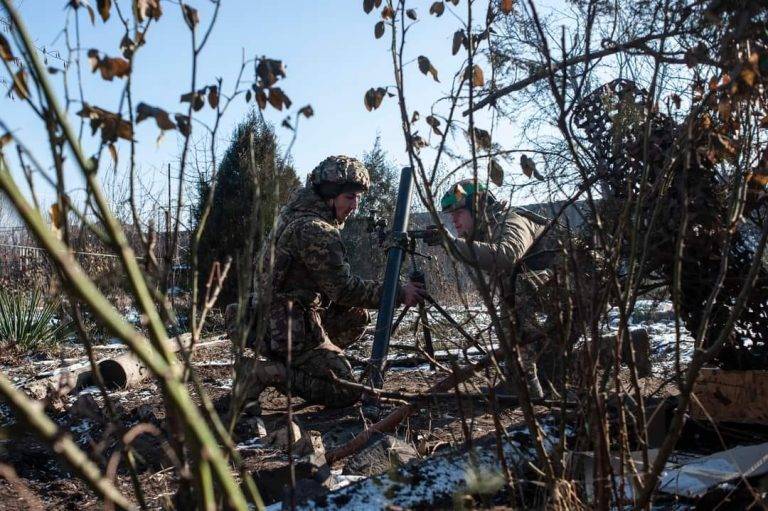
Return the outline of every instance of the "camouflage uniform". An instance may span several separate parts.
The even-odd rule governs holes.
[[[496,288],[505,305],[500,319],[508,339],[513,334],[509,329],[510,319],[505,313],[513,313],[521,349],[522,363],[529,389],[537,397],[542,397],[539,392],[537,362],[550,326],[538,318],[536,313],[542,311],[541,305],[544,291],[548,286],[553,272],[547,268],[551,258],[539,250],[543,243],[534,244],[545,228],[546,221],[528,212],[504,208],[502,204],[496,202],[486,205],[484,216],[477,218],[477,236],[472,242],[462,239],[454,240],[458,251],[466,260],[475,262],[480,269],[489,274],[489,283]]]
[[[537,348],[546,337],[547,325],[542,325],[536,314],[543,311],[539,306],[552,273],[549,269],[551,252],[542,250],[544,243],[540,238],[546,226],[546,220],[525,210],[514,210],[495,200],[483,184],[469,180],[458,182],[441,200],[442,211],[453,211],[465,208],[469,210],[475,222],[474,240],[458,239],[454,240],[457,249],[462,258],[489,274],[488,282],[494,295],[499,297],[503,304],[500,320],[507,339],[512,339],[511,325],[515,325],[516,338],[521,344],[522,363],[531,397],[540,398],[544,396],[537,375]],[[515,314],[511,319],[507,314]]]
[[[310,174],[307,186],[297,191],[281,211],[273,233],[274,251],[263,255],[265,268],[273,263],[270,280],[260,283],[270,290],[269,327],[261,353],[273,361],[284,362],[288,343],[288,328],[290,323],[292,354],[292,392],[309,402],[334,407],[349,406],[359,399],[360,391],[334,383],[330,377],[331,370],[339,379],[353,380],[352,368],[342,350],[361,338],[370,319],[366,308],[377,308],[382,288],[381,283],[363,279],[351,273],[340,234],[343,224],[337,221],[335,213],[313,185],[312,178],[323,178],[324,166],[347,165],[347,171],[357,172],[349,166],[362,164],[350,158],[332,156]],[[289,322],[289,302],[293,311]]]

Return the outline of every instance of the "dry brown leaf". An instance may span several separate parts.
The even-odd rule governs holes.
[[[134,0],[133,4],[134,8],[134,14],[138,22],[140,23],[147,19],[159,20],[162,14],[162,10],[160,4],[160,0]]]
[[[255,98],[260,110],[264,110],[266,108],[267,102],[267,96],[265,92],[261,89],[260,89],[256,91],[256,92]]]
[[[182,114],[176,113],[174,117],[178,127],[178,131],[183,135],[187,137],[191,135],[191,127],[190,120],[188,116]]]
[[[24,69],[20,69],[13,77],[13,85],[11,90],[21,99],[29,99],[29,90],[27,86],[26,79],[26,73]]]
[[[491,136],[489,132],[483,129],[478,128],[474,128],[474,138],[476,143],[480,148],[485,149],[490,149],[492,145],[492,141]]]
[[[13,141],[13,136],[9,133],[5,133],[4,135],[0,136],[0,149],[9,144]]]
[[[407,9],[406,12],[407,17],[411,19],[412,20],[417,20],[417,15],[415,9]]]
[[[207,95],[209,105],[214,109],[217,109],[219,101],[218,87],[214,85],[208,87],[208,97]]]
[[[500,2],[500,6],[499,6],[502,13],[507,14],[511,13],[513,9],[514,5],[514,0],[501,0]]]
[[[64,224],[64,216],[61,208],[58,202],[51,204],[49,211],[50,213],[52,227],[56,229],[61,229]]]
[[[245,96],[246,102],[247,103],[249,103],[250,102],[252,97],[252,93],[250,89],[246,92]]]
[[[101,17],[104,22],[108,21],[110,14],[111,7],[112,3],[111,0],[97,0],[97,5],[98,11]]]
[[[395,15],[394,11],[390,6],[386,6],[382,11],[381,16],[384,19],[393,19]]]
[[[434,15],[438,17],[442,15],[443,14],[445,9],[445,5],[444,2],[440,1],[435,1],[430,7],[429,13]]]
[[[438,136],[442,136],[443,134],[439,127],[440,125],[440,120],[435,117],[431,115],[430,115],[425,118],[426,122]]]
[[[194,30],[199,23],[199,15],[197,10],[186,4],[182,4],[182,11],[185,22],[190,29]]]
[[[88,4],[84,2],[83,3],[86,8],[88,14],[91,21],[92,25],[95,25],[95,13],[92,7]]]
[[[265,58],[260,59],[256,69],[256,73],[261,82],[260,87],[270,87],[276,83],[278,79],[286,77],[284,66],[282,62],[283,61]]]
[[[475,87],[482,87],[484,84],[484,75],[482,69],[479,65],[473,65],[472,69],[471,78],[472,85]],[[465,78],[469,78],[469,76],[465,76]],[[467,75],[469,70],[467,68]]]
[[[113,58],[107,57],[102,59],[99,68],[103,78],[110,81],[115,77],[122,78],[130,74],[131,68],[130,62],[120,57],[115,57]]]
[[[452,47],[452,55],[456,55],[461,48],[461,47],[465,42],[465,34],[463,29],[455,32],[453,36]]]
[[[143,45],[145,41],[143,33],[139,32],[136,41],[132,40],[127,34],[122,37],[120,44],[120,49],[124,58],[129,59],[131,58],[137,48]]]
[[[64,224],[64,216],[58,201],[50,206],[49,211],[51,222],[51,229],[55,235],[58,239],[62,239],[62,228]]]
[[[87,54],[88,59],[91,67],[91,71],[94,72],[98,69],[100,60],[99,52],[95,49],[90,49]]]
[[[376,39],[377,39],[381,38],[384,34],[385,30],[385,25],[384,21],[380,21],[376,23],[374,33]]]
[[[97,49],[90,49],[87,54],[91,67],[92,73],[98,69],[103,79],[111,82],[115,77],[122,78],[128,76],[131,71],[131,66],[128,60],[118,57],[107,57],[101,58]]]
[[[114,143],[110,143],[109,145],[108,143],[108,149],[111,157],[113,161],[114,167],[117,167],[118,163],[118,155],[116,147]]]
[[[120,49],[123,55],[127,60],[131,57],[135,49],[135,45],[132,39],[126,33],[120,41]]]
[[[412,115],[411,120],[410,122],[413,123],[417,122],[420,116],[419,112],[418,111],[414,111]]]
[[[410,139],[411,145],[414,149],[418,151],[420,149],[428,146],[427,142],[420,136],[416,134]]]
[[[528,155],[523,154],[520,159],[521,167],[524,173],[528,178],[533,177],[543,182],[544,178],[537,170],[535,163],[532,159],[527,156]]]
[[[160,108],[150,106],[144,103],[138,103],[136,110],[137,115],[136,120],[137,124],[150,117],[155,119],[158,127],[162,130],[167,130],[176,129],[176,125],[170,118],[169,113]]]
[[[495,159],[491,158],[489,162],[489,176],[491,181],[497,186],[502,186],[504,177],[504,172],[503,168]]]
[[[313,116],[314,115],[314,111],[311,105],[305,105],[305,106],[300,109],[299,109],[298,113],[305,116],[305,118],[309,118]]]
[[[370,111],[377,109],[381,104],[386,93],[386,89],[381,87],[375,89],[371,88],[367,91],[364,97],[364,104],[367,110]]]
[[[290,108],[291,102],[287,96],[284,93],[281,88],[277,87],[269,88],[268,102],[276,109],[281,111],[283,107]]]
[[[373,10],[374,6],[374,0],[364,0],[363,3],[363,8],[365,13],[368,14]]]
[[[437,82],[439,82],[438,75],[437,71],[426,56],[421,55],[417,58],[419,70],[425,75],[428,73],[432,75],[433,79]]]
[[[188,102],[192,103],[192,107],[194,111],[198,111],[204,107],[205,103],[205,89],[202,89],[195,92],[191,92],[183,94],[180,98],[180,102]]]
[[[119,138],[127,140],[132,140],[133,136],[133,131],[131,123],[123,119],[118,115],[100,108],[84,103],[81,111],[76,115],[89,119],[93,135],[100,129],[102,140],[107,143],[114,142]]]
[[[5,61],[13,61],[14,57],[9,43],[5,37],[0,33],[0,57]]]

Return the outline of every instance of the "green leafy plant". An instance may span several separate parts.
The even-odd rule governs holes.
[[[60,321],[57,315],[58,303],[54,301],[47,301],[39,290],[35,289],[32,293],[26,294],[0,291],[0,343],[6,346],[12,346],[25,350],[32,350],[56,344],[66,338],[72,332],[69,322]]]

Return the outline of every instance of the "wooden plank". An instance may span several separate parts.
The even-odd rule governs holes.
[[[691,406],[691,417],[701,420],[708,420],[708,416],[718,422],[755,423],[768,424],[768,371],[727,371],[711,368],[703,368],[694,387],[695,398]]]

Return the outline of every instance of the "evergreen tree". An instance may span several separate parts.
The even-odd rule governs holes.
[[[381,147],[381,137],[377,135],[372,150],[363,154],[363,162],[370,174],[371,186],[369,191],[361,198],[358,215],[367,216],[371,210],[375,210],[377,214],[389,221],[394,211],[397,191],[396,186],[396,168],[388,158],[388,153]]]
[[[381,278],[385,261],[385,255],[375,239],[375,235],[367,232],[367,218],[373,210],[379,216],[389,222],[393,214],[396,201],[396,179],[397,173],[386,152],[382,147],[380,137],[376,136],[372,150],[363,154],[362,160],[369,172],[371,181],[370,189],[361,198],[357,214],[347,222],[342,233],[342,237],[347,248],[347,255],[351,266],[354,272],[366,278]]]
[[[279,160],[278,142],[272,127],[265,123],[255,111],[251,111],[247,118],[235,129],[231,142],[222,159],[216,177],[216,189],[210,213],[198,248],[199,284],[201,299],[204,294],[205,284],[214,261],[223,261],[230,255],[233,259],[233,265],[218,300],[218,305],[223,306],[237,301],[239,273],[243,264],[253,264],[253,254],[245,254],[249,246],[257,250],[263,239],[254,239],[252,244],[247,243],[249,234],[255,232],[257,237],[264,238],[273,224],[276,199],[278,208],[287,202],[291,192],[300,184],[294,169],[289,165],[281,166]],[[195,209],[195,224],[199,223],[201,214],[211,188],[211,182],[202,179],[199,183],[199,201]],[[257,200],[263,213],[259,217],[262,229],[255,229],[254,205]],[[277,195],[273,192],[277,183]]]

